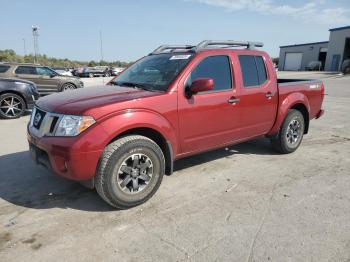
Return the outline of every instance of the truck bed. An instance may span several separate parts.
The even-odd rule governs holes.
[[[277,79],[279,94],[279,108],[281,107],[283,102],[291,95],[295,96],[295,100],[297,95],[299,98],[301,94],[307,97],[307,101],[309,102],[309,106],[308,110],[310,110],[310,119],[315,118],[319,112],[320,112],[324,95],[324,91],[323,82],[319,80],[297,79]]]
[[[281,86],[285,86],[299,84],[308,84],[323,83],[319,80],[309,79],[288,79],[278,78],[277,81],[278,85]]]

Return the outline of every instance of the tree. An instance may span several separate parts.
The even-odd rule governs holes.
[[[95,66],[99,65],[110,66],[125,67],[129,65],[130,63],[120,61],[116,61],[110,62],[102,60],[100,62],[92,61],[88,62],[84,61],[73,61],[66,58],[64,59],[49,57],[45,54],[37,56],[37,61],[42,65],[53,67],[79,67],[88,65],[89,66]],[[34,62],[34,58],[33,54],[25,55],[26,56],[17,55],[15,51],[11,49],[6,49],[4,50],[0,50],[0,62],[9,62],[32,63]]]

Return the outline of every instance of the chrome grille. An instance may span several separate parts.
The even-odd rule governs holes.
[[[37,107],[34,107],[31,117],[29,125],[29,129],[30,133],[38,137],[49,136],[53,136],[57,128],[59,122],[63,115],[47,112]]]

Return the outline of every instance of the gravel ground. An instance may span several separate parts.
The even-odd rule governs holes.
[[[26,126],[29,116],[16,120],[0,121],[0,261],[116,261],[350,261],[350,120],[350,77],[324,73],[304,73],[280,72],[283,77],[323,79],[326,85],[325,114],[322,118],[311,122],[310,131],[296,152],[289,155],[279,155],[272,150],[267,140],[261,139],[176,161],[174,175],[165,177],[159,190],[152,199],[143,205],[129,210],[115,211],[102,201],[95,191],[88,190],[77,184],[53,175],[30,160],[26,138]],[[106,78],[85,79],[87,86],[93,86]]]

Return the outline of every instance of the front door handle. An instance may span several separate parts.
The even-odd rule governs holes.
[[[270,99],[274,96],[273,95],[271,92],[267,92],[269,93],[266,93],[265,97],[266,95],[266,98]]]
[[[239,98],[231,97],[230,99],[229,97],[228,103],[233,104],[235,104],[241,101],[240,100]]]

